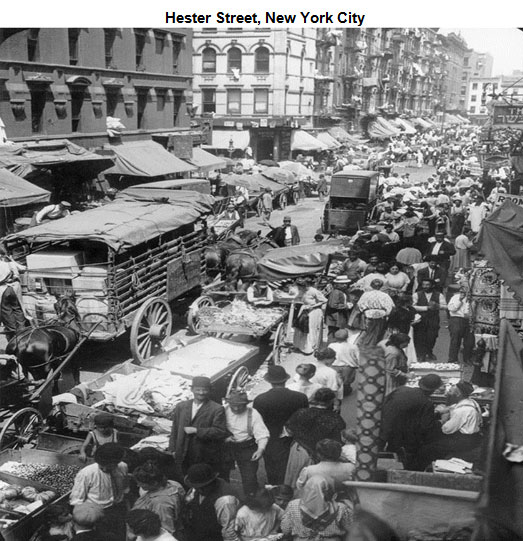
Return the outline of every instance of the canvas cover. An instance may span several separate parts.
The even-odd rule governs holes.
[[[502,205],[483,221],[478,241],[479,250],[499,274],[507,286],[512,290],[519,301],[523,303],[523,208],[507,199]]]
[[[119,193],[114,202],[57,220],[47,222],[6,237],[7,243],[21,238],[30,243],[35,242],[58,241],[73,239],[89,240],[95,242],[103,242],[116,251],[123,251],[178,228],[194,222],[203,215],[212,212],[213,197],[192,191],[153,190],[149,193],[143,189],[133,191],[132,188]]]
[[[10,172],[6,169],[0,167],[0,207],[13,207],[31,204],[44,203],[49,201],[50,197],[50,192],[32,184],[20,177]]]

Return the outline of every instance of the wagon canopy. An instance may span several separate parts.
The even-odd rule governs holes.
[[[258,261],[258,271],[264,278],[272,280],[279,280],[302,276],[311,275],[323,272],[327,264],[329,254],[340,253],[346,248],[341,241],[336,239],[319,243],[298,245],[290,247],[278,248],[269,251]]]
[[[0,168],[0,207],[12,207],[45,202],[49,201],[50,197],[50,192],[32,184],[3,168]]]
[[[222,177],[222,183],[231,186],[241,186],[246,188],[254,193],[262,192],[265,188],[269,188],[273,192],[280,192],[284,187],[280,184],[269,179],[259,174],[254,175],[236,174],[232,173]]]
[[[211,212],[214,197],[191,191],[152,190],[153,194],[142,193],[148,190],[140,190],[137,195],[131,189],[118,195],[115,201],[101,207],[42,224],[7,237],[6,242],[24,240],[28,243],[73,240],[87,240],[104,243],[116,251],[123,251],[181,227],[193,223],[203,215]]]
[[[486,258],[513,292],[521,303],[523,299],[523,208],[507,199],[502,205],[483,221],[478,242],[479,250]]]

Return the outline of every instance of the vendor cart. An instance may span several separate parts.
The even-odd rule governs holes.
[[[0,517],[7,517],[12,523],[0,521],[0,534],[5,541],[29,541],[38,528],[44,524],[44,518],[46,510],[50,504],[67,504],[75,475],[85,464],[80,462],[77,457],[33,449],[21,449],[19,450],[5,450],[0,453],[0,481],[7,483],[12,486],[25,487],[33,487],[37,493],[47,492],[48,499],[39,507],[27,514],[22,514],[4,510],[4,506],[0,505]],[[30,479],[31,475],[15,474],[2,471],[3,467],[9,471],[7,463],[14,464],[15,467],[26,466],[28,471],[36,467],[40,478],[46,478],[45,484],[41,482]]]
[[[27,272],[22,275],[24,307],[37,325],[44,325],[56,317],[54,306],[58,298],[68,295],[73,297],[81,328],[87,333],[97,325],[89,340],[105,341],[113,339],[130,329],[130,343],[133,356],[138,363],[160,352],[164,338],[170,335],[172,322],[170,302],[199,289],[205,269],[204,249],[206,242],[206,231],[201,220],[212,211],[213,197],[192,191],[152,190],[141,189],[133,192],[122,191],[114,201],[101,207],[42,224],[7,237],[6,244],[12,255],[27,266]]]

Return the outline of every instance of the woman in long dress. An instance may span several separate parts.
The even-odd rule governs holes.
[[[469,237],[471,230],[468,228],[464,228],[463,233],[457,236],[454,242],[456,251],[456,255],[452,256],[451,269],[453,271],[460,269],[467,269],[471,267],[471,261],[470,250],[474,245],[472,241]]]
[[[318,290],[312,286],[312,280],[298,278],[295,283],[298,288],[298,299],[301,300],[302,304],[294,324],[294,335],[293,344],[295,348],[305,354],[311,354],[319,347],[322,338],[323,322],[323,313],[322,306],[327,302],[327,298]],[[308,314],[308,324],[302,324],[303,318]]]

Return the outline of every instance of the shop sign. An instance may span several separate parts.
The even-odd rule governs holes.
[[[493,122],[492,127],[502,127],[523,128],[523,104],[513,104],[511,105],[506,104],[502,105],[494,105],[493,110]]]
[[[508,194],[498,194],[495,201],[494,206],[497,207],[501,206],[504,202],[508,200],[517,205],[523,207],[523,196],[512,195]]]

